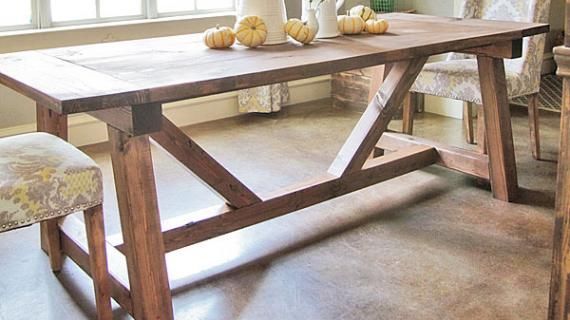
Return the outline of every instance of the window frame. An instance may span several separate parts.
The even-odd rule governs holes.
[[[29,24],[11,25],[4,26],[0,26],[0,32],[11,31],[29,30],[38,28],[39,24],[38,18],[39,20],[38,9],[39,1],[37,0],[27,0],[31,2],[31,21]]]
[[[4,32],[13,31],[32,30],[74,26],[93,25],[101,23],[107,23],[138,20],[144,20],[182,16],[202,15],[215,13],[232,12],[236,12],[236,0],[232,1],[232,7],[228,8],[214,9],[191,10],[168,12],[162,13],[158,12],[158,0],[140,0],[141,10],[141,14],[137,15],[120,16],[116,17],[100,17],[88,19],[83,19],[63,21],[52,21],[51,12],[51,0],[27,0],[31,2],[31,23],[22,25],[4,26],[0,26],[0,33]],[[93,0],[96,2],[97,16],[99,16],[100,0]]]

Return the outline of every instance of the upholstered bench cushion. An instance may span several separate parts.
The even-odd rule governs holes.
[[[0,232],[31,224],[43,220],[65,215],[92,207],[102,202],[102,178],[100,170],[94,161],[83,153],[68,143],[54,136],[43,133],[33,133],[0,139]]]
[[[479,80],[477,61],[474,59],[463,59],[461,60],[453,60],[430,63],[425,65],[410,91],[475,103],[481,105],[481,94]],[[509,98],[524,96],[538,92],[530,78],[526,79],[512,72],[506,69],[507,87],[507,93]]]

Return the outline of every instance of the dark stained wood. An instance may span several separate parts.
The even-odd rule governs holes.
[[[194,141],[190,138],[180,129],[164,116],[162,118],[162,131],[151,135],[152,139],[154,140],[198,177],[215,192],[228,201],[229,204],[237,208],[248,206],[261,201],[261,199],[212,157]]]
[[[467,143],[472,144],[473,144],[475,140],[474,136],[473,119],[473,103],[469,102],[463,102],[463,121],[466,132],[465,134]]]
[[[140,98],[146,93],[134,92],[136,87],[105,74],[38,51],[28,51],[3,55],[0,59],[0,82],[56,112],[65,114],[70,113],[68,108],[63,108],[63,101],[73,101],[79,106],[87,103],[86,107],[80,107],[76,112],[90,111],[91,109],[88,105],[93,96],[97,101],[109,107],[117,107],[143,103],[146,98]],[[106,96],[114,95],[121,100],[120,104],[108,104]],[[17,80],[11,78],[10,75],[17,75]],[[113,97],[113,101],[118,100]]]
[[[470,54],[474,54],[480,56],[485,56],[490,57],[511,59],[520,58],[522,55],[523,42],[521,38],[516,40],[501,42],[488,46],[462,50],[459,52]]]
[[[64,140],[68,140],[68,120],[66,115],[62,115],[58,113],[51,110],[47,107],[38,103],[36,107],[36,115],[37,131],[41,132],[45,132],[59,137]]]
[[[403,112],[402,123],[402,132],[411,135],[413,132],[413,120],[416,108],[415,102],[417,101],[417,97],[415,92],[408,91],[405,97],[402,108]]]
[[[444,167],[462,172],[482,179],[489,180],[489,160],[487,156],[468,150],[440,143],[417,137],[399,133],[387,132],[383,134],[376,148],[394,151],[413,146],[425,146],[435,148],[438,154],[436,164]]]
[[[88,114],[127,134],[136,136],[160,131],[161,127],[162,105],[157,103],[123,107],[111,109],[107,109],[90,112]]]
[[[370,72],[370,77],[368,87],[368,98],[366,106],[373,101],[381,88],[382,84],[392,68],[391,64],[387,65],[382,65],[374,67],[368,69]],[[376,148],[374,148],[372,153],[370,154],[369,159],[371,159],[385,155],[384,154],[384,150]],[[397,115],[393,115],[393,119],[398,117]]]
[[[91,276],[91,272],[90,259],[88,251],[88,244],[87,237],[85,233],[85,225],[76,217],[72,215],[64,218],[60,223],[62,242],[62,247],[65,254],[70,258],[85,272]],[[128,280],[121,277],[122,274],[126,275],[126,264],[124,255],[109,244],[106,244],[106,251],[109,264],[109,280],[111,287],[111,294],[115,301],[127,312],[133,316],[132,303],[129,290]]]
[[[552,274],[551,273],[549,308],[548,320],[567,320],[570,301],[570,186],[570,77],[566,76],[563,80],[563,97],[561,123],[560,148],[558,162],[557,190],[556,199],[556,210],[553,243]],[[570,0],[566,4],[567,10],[570,10]],[[570,19],[570,12],[567,11],[567,18]],[[565,65],[564,68],[569,68],[570,65]]]
[[[93,281],[96,301],[97,315],[97,320],[111,320],[113,317],[112,313],[111,298],[110,276],[108,271],[106,250],[105,231],[102,205],[99,205],[85,210],[84,215],[89,251],[89,262],[91,274]]]
[[[376,143],[387,127],[394,114],[398,109],[408,91],[427,60],[427,57],[426,57],[394,63],[390,71],[375,98],[372,100],[361,118],[336,157],[328,172],[336,176],[346,175],[354,172],[360,170],[373,150]]]
[[[530,139],[530,146],[532,154],[535,159],[540,159],[540,136],[539,113],[539,96],[537,92],[537,94],[528,95],[528,113],[529,117]]]
[[[570,218],[570,0],[566,0],[566,14],[565,37],[564,46],[554,48],[555,57],[558,67],[557,74],[564,77],[563,82],[563,93],[561,111],[560,145],[558,161],[556,204],[556,210],[553,241],[553,252],[548,315],[548,320],[567,320],[570,301]]]
[[[476,139],[478,149],[480,153],[484,154],[488,154],[487,145],[486,131],[485,126],[485,117],[484,110],[482,105],[476,105],[477,113],[477,141]]]
[[[60,234],[56,219],[52,219],[45,221],[41,222],[40,231],[42,238],[46,237],[45,238],[45,243],[47,246],[47,253],[49,257],[50,265],[51,268],[54,273],[60,272],[62,267],[63,259]]]
[[[487,141],[487,145],[490,162],[491,187],[494,197],[504,201],[511,201],[516,198],[518,191],[518,184],[512,132],[510,112],[506,89],[506,81],[504,65],[502,59],[478,56],[478,63],[481,87],[483,105],[485,116],[485,125]]]
[[[152,164],[149,139],[147,135],[131,137],[109,125],[108,129],[111,146],[111,156],[115,180],[122,232],[126,248],[126,254],[131,296],[133,301],[133,314],[136,319],[173,319],[173,313],[171,296],[166,267],[164,245],[157,202],[156,189]]]
[[[40,234],[41,248],[49,255],[52,271],[57,272],[61,270],[63,258],[61,251],[61,241],[56,220],[48,220],[40,223]],[[49,133],[65,140],[68,140],[68,129],[67,116],[59,114],[38,103],[36,106],[36,115],[37,131]]]
[[[464,20],[452,18],[394,13],[381,16],[390,20],[390,34],[379,36],[367,34],[320,40],[311,46],[302,46],[292,43],[263,47],[251,50],[242,46],[234,46],[229,50],[210,50],[203,46],[200,34],[119,42],[28,52],[23,52],[0,55],[0,82],[57,111],[65,114],[149,103],[160,103],[202,96],[272,83],[287,81],[351,70],[454,51],[493,45],[548,31],[548,25],[542,24],[498,21]]]
[[[423,146],[414,146],[375,159],[369,160],[361,171],[357,171],[345,176],[339,177],[327,175],[296,186],[287,188],[263,197],[264,201],[250,206],[234,210],[226,206],[217,207],[188,214],[187,219],[175,218],[173,222],[166,221],[164,235],[166,250],[169,252],[199,242],[243,228],[322,202],[401,175],[430,165],[435,163],[437,156],[434,148]]]

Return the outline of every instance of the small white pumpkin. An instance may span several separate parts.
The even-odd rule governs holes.
[[[265,23],[261,17],[253,15],[249,16],[245,16],[237,21],[234,29],[238,42],[246,46],[253,48],[263,44],[267,38],[267,27]]]
[[[381,34],[385,33],[388,29],[389,25],[387,21],[384,19],[380,19],[378,20],[370,20],[366,21],[366,32],[373,34]]]
[[[203,40],[206,46],[213,49],[218,49],[227,48],[231,46],[235,43],[235,34],[232,28],[228,27],[220,27],[220,25],[216,25],[216,27],[208,29],[204,32],[203,36]]]
[[[365,21],[359,16],[351,16],[347,11],[347,15],[342,15],[337,18],[338,24],[338,29],[340,33],[345,34],[360,34],[364,30],[365,26]]]
[[[308,25],[308,22],[304,22],[298,19],[289,19],[285,26],[285,32],[295,40],[303,44],[308,44],[313,41],[317,33],[318,29],[312,27]]]
[[[364,21],[375,20],[376,18],[376,14],[374,10],[369,7],[363,5],[359,5],[350,9],[350,15],[353,16],[360,16]]]

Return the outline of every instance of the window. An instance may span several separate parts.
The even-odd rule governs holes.
[[[221,11],[235,11],[235,0],[16,0],[0,0],[0,31],[53,27],[137,19],[147,19],[168,16],[197,14]]]
[[[32,28],[34,23],[33,14],[32,1],[26,1],[0,0],[0,30],[9,29],[19,29]]]

